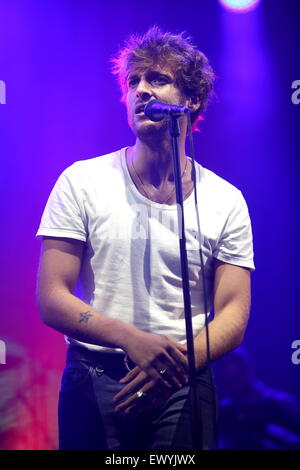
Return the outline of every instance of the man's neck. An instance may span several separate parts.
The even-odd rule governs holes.
[[[135,145],[129,148],[127,152],[127,160],[129,164],[133,165],[136,172],[145,184],[151,184],[157,187],[161,186],[165,181],[174,181],[173,170],[173,156],[171,139],[161,141],[158,143],[146,143],[137,138]],[[184,139],[179,137],[179,148],[181,164],[181,168],[183,169],[186,163]]]

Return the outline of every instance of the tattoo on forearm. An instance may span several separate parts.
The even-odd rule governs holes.
[[[89,321],[90,317],[94,316],[89,312],[91,311],[85,311],[87,312],[80,313],[80,316],[79,323],[87,323]]]

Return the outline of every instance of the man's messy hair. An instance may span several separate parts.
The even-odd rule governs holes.
[[[191,121],[195,131],[197,123],[201,120],[201,116],[207,107],[213,96],[213,85],[215,77],[213,70],[208,61],[207,57],[200,51],[196,47],[192,42],[191,38],[183,32],[178,34],[173,34],[169,32],[163,32],[159,26],[153,26],[143,35],[131,35],[125,43],[124,47],[120,50],[117,56],[112,59],[113,66],[112,71],[117,76],[122,92],[122,101],[125,101],[127,90],[127,78],[132,68],[144,70],[157,64],[162,67],[166,65],[170,66],[175,76],[175,83],[183,94],[188,98],[192,98],[193,102],[199,102],[200,106],[197,111],[191,113]]]

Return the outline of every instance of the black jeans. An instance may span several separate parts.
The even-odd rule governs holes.
[[[192,436],[190,419],[191,399],[188,386],[184,386],[170,396],[163,406],[154,411],[141,413],[135,412],[125,415],[124,413],[118,414],[114,411],[113,396],[121,390],[123,386],[118,382],[128,371],[125,366],[123,354],[116,354],[92,352],[80,347],[69,346],[66,367],[63,374],[59,402],[59,446],[60,450],[89,449],[111,449],[115,450],[130,449],[161,449],[174,450],[195,449]],[[198,426],[201,432],[201,436],[198,448],[212,449],[214,441],[214,431],[213,427],[215,414],[214,390],[211,390],[207,368],[197,372],[197,382],[196,387],[199,406]]]

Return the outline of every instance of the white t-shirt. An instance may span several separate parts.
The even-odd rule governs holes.
[[[68,237],[86,242],[79,279],[75,294],[100,313],[112,318],[118,318],[145,331],[168,335],[181,342],[185,341],[185,324],[179,252],[179,233],[177,221],[177,207],[153,202],[140,194],[130,177],[126,162],[125,148],[104,156],[76,162],[61,174],[50,195],[36,236]],[[213,303],[213,258],[254,270],[251,224],[246,203],[240,191],[217,175],[196,163],[198,207],[202,235],[198,237],[197,220],[193,193],[184,201],[185,221],[194,337],[204,325],[205,316],[200,268],[199,239],[202,243],[209,305],[211,311]],[[91,349],[109,349],[68,339]]]

